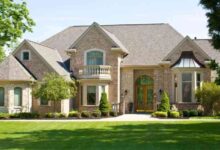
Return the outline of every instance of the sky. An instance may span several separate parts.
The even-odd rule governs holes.
[[[188,35],[192,38],[196,37],[199,38],[209,38],[208,34],[207,23],[207,19],[205,15],[206,12],[199,3],[199,0],[26,0],[30,15],[36,23],[32,33],[25,33],[23,37],[25,39],[29,39],[38,42],[40,42],[70,26],[77,25],[91,25],[94,21],[100,24],[139,24],[164,23],[168,23],[172,26],[184,36]]]

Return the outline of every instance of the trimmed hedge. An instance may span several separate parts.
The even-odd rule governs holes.
[[[8,119],[10,116],[8,113],[0,113],[0,119]]]
[[[117,116],[117,112],[115,111],[110,111],[109,115],[110,113],[110,116],[115,117]]]
[[[198,110],[184,110],[182,111],[183,117],[190,117],[199,116],[203,116],[204,115],[204,111]]]
[[[166,112],[161,111],[157,111],[153,113],[152,114],[153,117],[166,118],[168,117],[168,113]]]
[[[177,111],[170,111],[169,116],[171,118],[179,118],[180,117],[180,113]]]
[[[95,110],[91,112],[91,116],[96,118],[100,118],[101,116],[101,111],[99,110]]]
[[[68,117],[72,117],[81,118],[81,113],[77,111],[73,111],[69,112],[69,113]]]
[[[56,113],[47,113],[45,114],[45,118],[66,118],[67,117],[64,113],[60,113],[54,112]]]
[[[91,114],[89,111],[82,111],[81,114],[82,117],[85,118],[90,118]]]

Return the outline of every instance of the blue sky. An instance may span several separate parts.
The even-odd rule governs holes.
[[[199,0],[25,0],[27,1],[31,16],[35,21],[36,25],[33,29],[33,33],[25,33],[24,38],[32,40],[39,42],[66,28],[70,26],[77,25],[88,25],[95,21],[101,24],[116,24],[149,23],[168,23],[171,25],[183,35],[188,35],[193,38],[193,37],[202,38],[208,38],[207,19],[205,15],[205,11],[199,3]]]

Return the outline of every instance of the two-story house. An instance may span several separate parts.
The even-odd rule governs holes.
[[[34,98],[31,93],[33,82],[40,82],[46,73],[54,72],[64,77],[65,79],[70,80],[72,76],[79,82],[77,96],[72,100],[67,99],[62,101],[57,107],[57,111],[67,112],[71,109],[76,109],[80,110],[89,109],[95,109],[99,104],[101,93],[105,91],[111,104],[116,107],[123,103],[122,111],[128,112],[149,111],[154,111],[157,105],[160,101],[161,94],[164,90],[168,93],[171,103],[175,104],[180,109],[197,107],[198,103],[194,95],[195,90],[200,87],[203,81],[212,81],[215,74],[209,69],[207,65],[212,58],[220,63],[220,53],[212,47],[210,40],[202,39],[190,39],[188,36],[184,37],[168,24],[133,24],[111,25],[100,25],[96,22],[89,26],[72,26],[60,32],[40,43],[24,40],[15,51],[6,58],[0,65],[0,111],[10,112],[11,113],[22,111],[34,111],[42,113],[52,111],[53,109],[53,102]]]

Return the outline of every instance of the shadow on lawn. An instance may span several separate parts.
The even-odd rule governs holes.
[[[0,139],[0,149],[44,149],[112,149],[201,149],[219,149],[220,145],[220,122],[211,123],[205,122],[207,123],[192,123],[188,124],[180,123],[173,124],[167,123],[149,123],[131,124],[127,123],[116,124],[112,125],[111,123],[103,128],[85,128],[69,130],[61,129],[44,130],[40,130],[32,132],[17,132],[11,133],[14,137],[12,138]],[[82,123],[78,123],[79,126],[84,124]],[[6,132],[5,134],[10,134]]]

